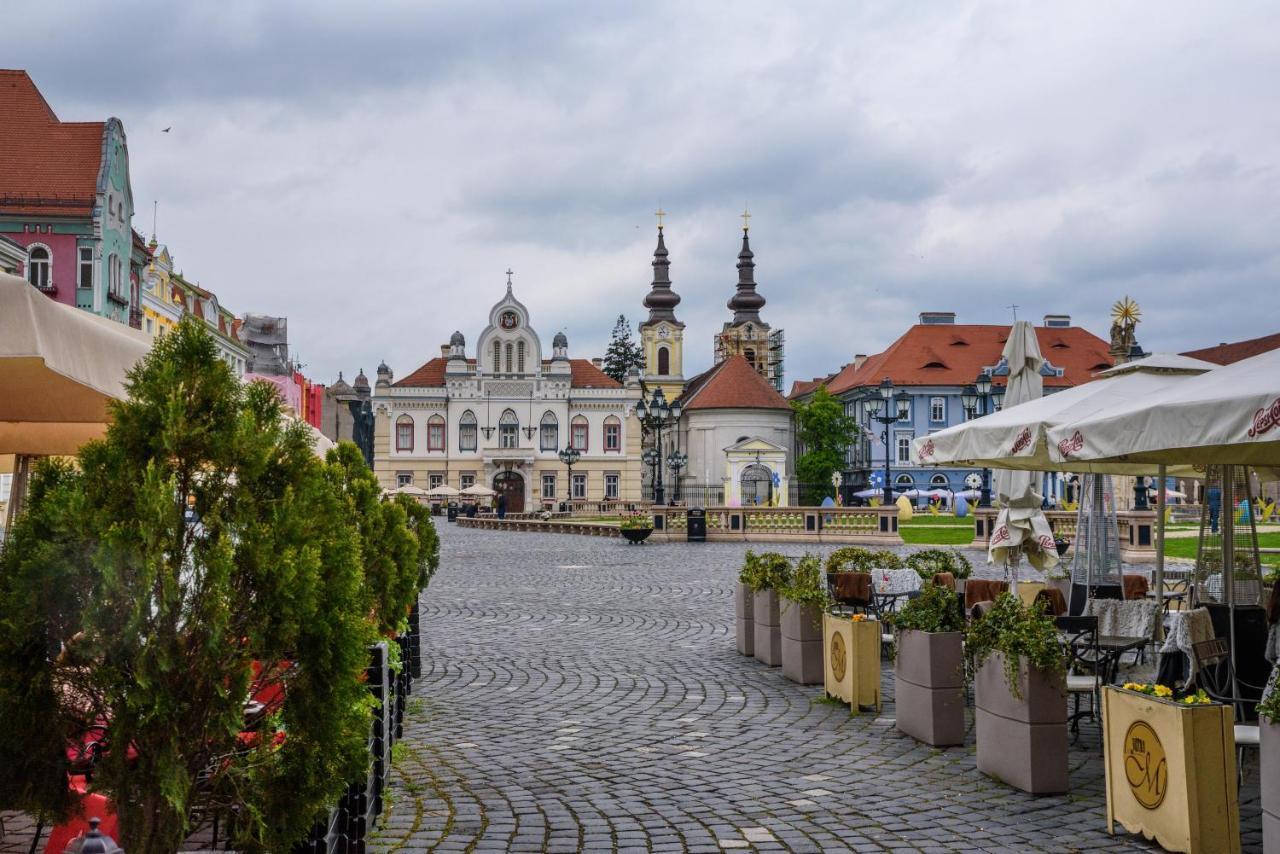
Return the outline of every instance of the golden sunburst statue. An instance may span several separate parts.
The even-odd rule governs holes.
[[[1121,300],[1116,302],[1113,306],[1111,314],[1114,323],[1121,326],[1128,327],[1134,326],[1139,322],[1141,315],[1141,310],[1138,304],[1127,295]]]

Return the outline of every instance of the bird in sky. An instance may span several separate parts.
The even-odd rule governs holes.
[[[171,126],[167,127],[162,130],[162,133],[169,133],[171,130]]]

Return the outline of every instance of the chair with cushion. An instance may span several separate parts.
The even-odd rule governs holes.
[[[941,572],[935,574],[932,579],[932,583],[937,586],[945,587],[954,591],[956,588],[956,580],[954,574],[950,572]]]
[[[842,610],[846,608],[864,613],[874,609],[874,599],[872,591],[872,576],[867,572],[834,572],[827,575],[828,590],[833,600]]]
[[[1260,731],[1257,721],[1247,722],[1242,720],[1244,703],[1236,701],[1235,674],[1231,660],[1229,643],[1226,638],[1216,637],[1192,644],[1192,658],[1196,682],[1213,700],[1232,706],[1235,722],[1235,742],[1237,749],[1238,785],[1243,782],[1244,768],[1245,749],[1259,750],[1260,746]]]
[[[1044,613],[1049,616],[1056,617],[1067,615],[1067,606],[1065,597],[1060,589],[1054,588],[1046,588],[1039,591],[1035,597],[1035,602],[1041,604]]]
[[[1079,738],[1079,725],[1082,718],[1098,719],[1097,711],[1100,707],[1100,694],[1105,675],[1103,671],[1105,659],[1098,644],[1098,618],[1093,616],[1059,616],[1054,620],[1058,630],[1066,636],[1066,646],[1069,657],[1069,663],[1066,679],[1066,688],[1074,703],[1074,710],[1069,719],[1071,730],[1074,734],[1073,741]],[[1081,698],[1088,696],[1089,709],[1081,711]]]
[[[1125,600],[1129,600],[1142,599],[1146,596],[1149,589],[1149,582],[1146,576],[1138,574],[1124,574],[1122,578],[1123,584],[1123,595]]]
[[[965,584],[965,604],[966,610],[971,610],[976,603],[983,602],[994,602],[1002,592],[1008,592],[1009,586],[1008,582],[995,580],[969,578]]]

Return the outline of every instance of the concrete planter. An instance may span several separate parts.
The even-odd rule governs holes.
[[[1107,685],[1103,692],[1103,706],[1108,832],[1115,834],[1117,822],[1130,833],[1139,833],[1171,852],[1235,852],[1240,850],[1239,812],[1235,760],[1234,725],[1230,707],[1218,704],[1190,706]],[[1267,778],[1263,770],[1264,846],[1267,838]],[[1266,738],[1263,734],[1263,761],[1265,765]]]
[[[802,685],[820,684],[824,681],[822,620],[824,614],[818,605],[801,605],[783,597],[781,601],[781,651],[783,674],[787,679]]]
[[[1267,722],[1265,718],[1260,718],[1260,780],[1263,836],[1263,849],[1268,854],[1280,851],[1280,725]]]
[[[824,686],[827,694],[850,704],[852,709],[869,709],[878,711],[881,707],[880,666],[881,624],[873,620],[855,622],[847,618],[823,614],[823,646]]]
[[[779,666],[782,662],[779,596],[774,589],[754,591],[753,615],[754,619],[754,656],[760,662],[770,666]]]
[[[1067,699],[1064,674],[1051,676],[1022,662],[1018,678],[1019,698],[1011,693],[1005,677],[1003,654],[993,652],[982,664],[975,680],[975,720],[978,770],[1030,794],[1059,794],[1068,791],[1068,748]]]
[[[963,745],[965,730],[964,711],[965,703],[962,663],[962,632],[932,633],[905,629],[898,634],[898,650],[895,662],[896,688],[897,729],[925,743],[936,746]]]
[[[738,653],[747,656],[754,656],[754,592],[749,586],[740,582],[736,584],[734,600],[735,608],[736,648]]]

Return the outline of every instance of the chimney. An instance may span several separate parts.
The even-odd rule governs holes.
[[[604,365],[604,361],[602,357],[597,357],[591,359],[592,364],[597,368],[603,370]]]
[[[450,346],[447,344],[443,344],[445,345],[441,345],[441,357],[447,360],[450,358],[451,350]]]
[[[919,316],[919,324],[924,325],[954,325],[956,316],[954,312],[921,312]]]
[[[1060,314],[1046,314],[1043,319],[1043,326],[1047,328],[1069,328],[1071,325],[1071,319],[1070,315]]]
[[[867,354],[855,354],[853,365],[854,370],[860,369],[867,359]]]

